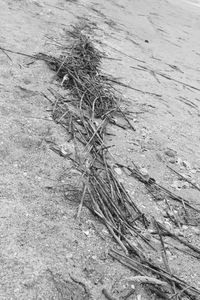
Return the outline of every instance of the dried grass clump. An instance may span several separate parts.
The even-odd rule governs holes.
[[[101,56],[100,52],[96,49],[94,47],[89,38],[81,33],[77,34],[75,29],[74,33],[72,34],[76,36],[76,37],[69,51],[70,51],[69,55],[60,57],[61,64],[61,66],[59,61],[58,67],[58,71],[57,75],[62,78],[67,74],[70,76],[74,75],[76,77],[77,75],[82,76],[88,75],[92,77],[98,74],[100,65],[101,63]],[[82,73],[79,75],[80,71]]]
[[[56,70],[57,75],[62,81],[62,85],[71,92],[71,94],[75,100],[79,103],[79,107],[85,109],[89,109],[90,113],[95,117],[102,117],[110,110],[116,108],[117,99],[111,86],[106,79],[105,76],[101,76],[100,72],[101,58],[101,52],[95,48],[89,37],[82,33],[78,27],[74,27],[70,34],[74,41],[68,50],[68,55],[61,55],[58,59],[50,56],[46,60],[51,69]],[[40,54],[44,57],[44,54]]]

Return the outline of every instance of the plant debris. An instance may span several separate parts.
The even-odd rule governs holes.
[[[58,58],[56,58],[40,53],[37,57],[46,61],[51,69],[56,70],[56,75],[60,78],[64,87],[70,91],[74,100],[78,101],[79,107],[81,109],[89,109],[90,113],[95,117],[101,117],[116,108],[118,100],[111,86],[108,82],[108,79],[100,73],[100,66],[102,53],[94,47],[89,37],[81,32],[77,25],[69,33],[71,37],[74,40],[72,44],[68,49],[68,55],[62,55]]]
[[[68,53],[57,58],[40,53],[37,57],[46,61],[50,68],[54,70],[61,82],[62,86],[70,92],[67,98],[61,97],[55,93],[50,93],[56,98],[52,106],[54,120],[65,128],[70,137],[70,141],[74,139],[75,149],[74,157],[67,155],[80,174],[80,187],[74,187],[74,199],[80,194],[80,202],[77,217],[80,217],[82,206],[86,205],[105,225],[122,250],[122,251],[111,250],[110,255],[138,274],[141,282],[153,293],[165,299],[198,299],[200,291],[171,272],[168,262],[164,239],[166,235],[187,247],[198,257],[200,253],[199,249],[168,230],[160,223],[154,220],[153,225],[155,230],[154,234],[160,242],[161,251],[163,255],[163,263],[162,267],[155,258],[153,254],[158,252],[158,248],[143,233],[152,222],[140,210],[130,197],[122,183],[118,180],[115,171],[108,161],[111,156],[109,149],[105,142],[105,137],[107,133],[107,126],[113,115],[120,111],[118,107],[118,98],[111,84],[112,80],[108,81],[106,76],[100,73],[102,53],[96,49],[89,37],[83,33],[81,28],[77,25],[68,33],[71,38],[71,43],[67,49]],[[158,190],[185,207],[195,209],[188,201],[174,194],[157,184],[154,179],[143,175],[135,165],[134,169],[127,167],[130,172],[146,186],[155,197]],[[125,166],[118,164],[120,168]],[[113,298],[107,294],[107,298]],[[95,119],[99,117],[100,121]]]

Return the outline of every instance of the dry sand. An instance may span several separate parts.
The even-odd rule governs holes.
[[[0,0],[0,46],[29,54],[41,52],[58,56],[60,52],[59,45],[65,42],[65,29],[82,18],[97,25],[94,38],[102,42],[101,47],[109,56],[120,60],[104,60],[103,69],[110,74],[120,77],[123,82],[139,90],[121,89],[124,100],[121,105],[132,111],[132,122],[136,129],[135,133],[114,127],[109,130],[117,135],[107,142],[116,145],[112,149],[112,153],[116,160],[129,165],[133,159],[139,166],[145,167],[158,182],[190,200],[193,205],[199,206],[199,192],[187,185],[181,188],[177,178],[165,165],[170,161],[165,151],[169,148],[176,152],[177,163],[171,159],[171,164],[177,171],[189,175],[193,181],[200,185],[200,38],[200,12],[199,1],[163,0],[113,0],[99,1],[81,0],[75,1],[53,0],[40,1],[34,0]],[[0,131],[1,135],[0,148],[0,198],[1,202],[0,219],[0,279],[0,300],[13,300],[88,299],[84,288],[89,288],[92,299],[105,299],[102,293],[102,288],[107,288],[118,300],[127,290],[127,278],[132,275],[130,271],[108,257],[107,251],[113,242],[105,228],[84,208],[80,220],[76,220],[77,204],[69,201],[68,196],[63,197],[63,184],[73,179],[73,172],[70,168],[70,162],[60,157],[50,149],[52,144],[60,146],[65,145],[67,140],[64,131],[52,121],[49,102],[40,93],[50,94],[48,89],[52,88],[63,93],[52,73],[43,62],[35,62],[29,58],[0,51]],[[163,214],[162,202],[155,203],[140,184],[123,173],[120,177],[133,199],[144,213],[158,218],[163,222],[168,223]],[[200,289],[200,262],[169,248],[169,260],[172,271]],[[192,242],[199,246],[199,216],[194,216],[192,220],[193,224],[184,227],[181,232]],[[142,299],[151,299],[153,295],[147,295],[142,289],[138,289],[136,294],[128,298],[136,300],[137,293],[142,295]]]

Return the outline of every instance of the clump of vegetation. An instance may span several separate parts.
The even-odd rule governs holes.
[[[61,80],[64,87],[70,91],[74,100],[78,101],[80,108],[89,109],[93,116],[98,117],[102,117],[110,110],[112,110],[117,107],[117,98],[111,86],[108,82],[104,75],[102,77],[100,70],[102,54],[99,50],[95,48],[89,37],[81,32],[77,26],[69,33],[73,39],[73,42],[68,49],[67,55],[62,55],[58,58],[50,56],[46,60],[48,64],[56,73]],[[45,56],[43,53],[39,55]]]

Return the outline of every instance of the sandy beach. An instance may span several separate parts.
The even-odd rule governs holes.
[[[200,290],[200,264],[199,260],[200,234],[200,94],[200,0],[79,0],[75,1],[55,0],[0,0],[0,132],[1,136],[0,149],[0,198],[1,202],[0,219],[0,279],[0,300],[84,300],[124,299],[135,300],[164,299],[151,289],[152,284],[134,282],[133,276],[144,274],[140,267],[140,274],[108,255],[111,248],[125,255],[124,248],[120,248],[122,234],[120,225],[114,239],[102,221],[83,205],[79,219],[77,215],[81,198],[80,190],[71,200],[71,192],[81,180],[72,162],[77,160],[76,145],[68,136],[64,127],[52,117],[58,101],[70,99],[69,91],[63,87],[63,82],[55,79],[57,70],[51,70],[46,62],[35,58],[35,54],[41,53],[58,58],[63,50],[66,55],[70,38],[68,31],[76,24],[87,24],[87,34],[96,48],[102,52],[101,73],[111,75],[120,85],[112,82],[120,101],[120,107],[126,113],[134,131],[120,115],[113,117],[112,124],[108,124],[104,148],[110,149],[108,161],[118,181],[125,189],[131,200],[148,220],[146,228],[138,222],[134,228],[137,233],[131,240],[132,246],[137,248],[151,261],[194,287],[192,291]],[[120,167],[119,164],[133,168],[135,164],[145,177],[176,195],[179,202],[158,192],[152,194],[147,184],[134,177],[130,170]],[[177,239],[172,239],[169,234],[163,234],[167,259],[167,268],[158,233],[155,229],[154,219],[164,225]],[[175,299],[176,291],[168,289],[165,293],[166,299]],[[192,299],[182,290],[179,299],[186,300]],[[144,245],[140,235],[150,246]],[[97,119],[95,124],[101,124],[102,119]],[[159,280],[160,276],[149,274]],[[125,233],[129,239],[131,231]],[[119,215],[122,211],[115,209]]]

